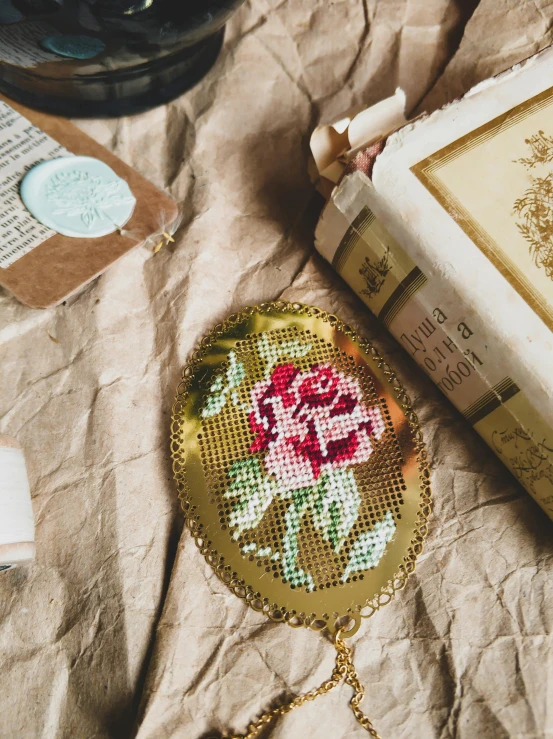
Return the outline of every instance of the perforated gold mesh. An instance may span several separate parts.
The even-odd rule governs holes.
[[[314,364],[330,362],[341,372],[357,379],[363,391],[363,402],[370,407],[379,406],[386,421],[387,430],[382,438],[375,442],[375,450],[367,462],[353,467],[361,498],[358,518],[339,553],[335,553],[331,544],[314,525],[309,515],[304,516],[299,546],[298,567],[310,573],[319,589],[329,586],[339,586],[341,576],[347,564],[352,544],[359,532],[372,526],[390,509],[397,521],[401,520],[402,492],[406,488],[401,471],[401,453],[385,400],[377,396],[372,378],[366,366],[357,365],[354,358],[309,331],[298,331],[295,326],[263,333],[271,343],[277,345],[294,340],[313,344],[306,356],[293,359],[293,364],[301,371],[309,371]],[[261,335],[253,334],[237,342],[234,349],[237,361],[242,362],[246,369],[246,378],[238,388],[239,402],[228,406],[214,418],[205,418],[199,438],[203,471],[208,483],[209,501],[217,506],[221,528],[227,529],[234,502],[224,496],[229,484],[229,471],[236,460],[251,456],[252,433],[243,407],[247,406],[253,386],[264,379],[264,367],[256,348]],[[249,559],[274,577],[283,577],[281,564],[271,560],[273,553],[279,551],[285,527],[284,520],[289,500],[275,498],[256,529],[244,531],[238,540],[240,548]],[[363,573],[352,575],[352,580],[363,579]],[[228,359],[221,367],[223,375],[228,367]],[[256,453],[261,462],[265,454]]]
[[[218,327],[206,339],[185,370],[174,410],[172,445],[175,475],[189,526],[215,571],[240,595],[272,617],[319,628],[326,624],[332,629],[335,618],[348,615],[358,623],[360,615],[368,615],[398,589],[412,569],[426,531],[430,494],[425,452],[417,420],[397,379],[368,343],[358,340],[353,331],[335,318],[313,308],[279,303],[249,309]],[[257,525],[238,532],[231,516],[238,502],[228,489],[233,464],[256,457],[262,470],[265,451],[251,452],[254,437],[249,420],[252,388],[268,377],[266,364],[257,347],[261,337],[277,348],[294,342],[310,349],[301,356],[282,358],[275,364],[292,363],[300,373],[309,372],[314,365],[330,364],[341,374],[356,381],[361,389],[363,407],[379,408],[384,425],[383,434],[371,436],[373,452],[365,462],[351,466],[360,500],[357,515],[339,550],[317,524],[308,506],[301,516],[295,567],[310,578],[295,584],[284,572],[282,552],[291,495],[275,495]],[[388,515],[392,517],[395,531],[377,565],[347,574],[353,548],[363,532],[369,532]],[[243,367],[243,374],[217,412],[210,412],[210,397],[228,375],[232,364]]]

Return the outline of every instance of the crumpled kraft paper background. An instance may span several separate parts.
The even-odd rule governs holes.
[[[313,688],[331,674],[334,656],[330,643],[311,632],[274,624],[250,610],[217,580],[182,527],[168,453],[169,413],[183,363],[202,336],[229,313],[256,302],[282,297],[312,303],[338,314],[368,336],[394,364],[420,415],[431,458],[435,507],[428,541],[414,576],[396,599],[364,624],[353,640],[359,672],[368,690],[364,705],[383,738],[553,737],[553,588],[553,526],[468,426],[311,247],[318,206],[307,173],[309,133],[320,120],[331,121],[351,106],[378,101],[400,85],[406,89],[410,111],[432,109],[552,41],[553,5],[546,0],[365,0],[250,0],[229,23],[224,53],[201,86],[169,105],[132,118],[78,122],[81,127],[178,199],[185,219],[175,244],[155,253],[141,246],[64,306],[48,311],[32,311],[0,292],[0,430],[18,437],[26,452],[37,524],[38,555],[35,565],[3,574],[0,580],[0,644],[4,709],[0,718],[0,737],[198,739],[226,730],[244,731],[249,720],[281,698]],[[367,736],[348,709],[349,688],[342,687],[289,715],[272,731],[274,739],[342,739]]]

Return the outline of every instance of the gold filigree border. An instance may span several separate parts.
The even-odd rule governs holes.
[[[316,631],[327,629],[332,634],[340,627],[343,638],[351,636],[358,630],[362,618],[367,618],[393,598],[396,592],[404,587],[408,577],[415,569],[417,557],[421,554],[428,529],[428,521],[431,511],[431,499],[430,476],[426,449],[417,416],[401,383],[391,368],[369,341],[361,337],[350,327],[335,316],[317,308],[301,304],[277,301],[250,307],[228,317],[223,323],[216,325],[202,341],[183,370],[172,412],[171,439],[171,454],[173,462],[173,472],[185,518],[185,522],[202,554],[218,576],[234,594],[243,599],[255,610],[264,614],[276,622],[285,622],[294,627],[306,626]],[[420,502],[411,541],[397,572],[375,596],[358,605],[356,611],[351,611],[332,621],[328,618],[312,618],[293,610],[289,611],[263,598],[235,572],[231,571],[204,536],[199,514],[195,516],[191,502],[186,474],[186,451],[182,442],[182,431],[185,423],[184,411],[189,395],[192,378],[211,346],[231,329],[249,317],[272,313],[302,315],[320,319],[345,335],[374,361],[392,388],[394,397],[407,419],[416,451],[420,496]],[[349,619],[349,629],[343,625]]]

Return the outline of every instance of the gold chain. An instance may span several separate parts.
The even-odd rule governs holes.
[[[365,689],[360,682],[352,659],[353,653],[351,649],[340,636],[340,630],[337,631],[334,642],[337,653],[335,666],[331,678],[320,685],[318,688],[296,697],[289,702],[263,714],[260,718],[249,726],[247,734],[242,734],[226,736],[222,739],[255,739],[259,734],[271,721],[316,698],[327,693],[339,684],[343,680],[356,691],[350,701],[350,705],[357,721],[375,739],[381,739],[369,718],[361,711],[360,704],[365,694]]]

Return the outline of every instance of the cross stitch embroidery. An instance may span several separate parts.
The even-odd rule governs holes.
[[[246,375],[243,363],[237,361],[235,351],[229,351],[229,365],[224,376],[220,374],[210,388],[210,394],[204,407],[201,413],[203,418],[208,418],[217,415],[227,403],[227,399],[229,394],[234,405],[238,405],[239,401],[237,390]]]
[[[287,501],[283,532],[279,548],[259,546],[254,542],[243,544],[241,549],[243,556],[270,557],[273,562],[280,562],[283,577],[293,587],[304,586],[309,592],[316,587],[312,575],[297,565],[302,521],[308,514],[314,526],[338,554],[358,519],[361,500],[353,468],[367,461],[386,428],[379,406],[366,406],[358,380],[340,371],[329,362],[316,363],[304,372],[288,360],[306,356],[313,344],[297,340],[273,342],[263,333],[256,343],[256,349],[265,366],[264,378],[256,382],[249,394],[249,402],[239,405],[247,414],[252,439],[249,449],[251,456],[233,463],[228,474],[229,483],[224,495],[233,502],[229,523],[233,538],[238,541],[245,531],[257,528],[274,499]],[[377,565],[395,531],[394,519],[390,511],[369,530],[362,531],[350,545],[348,561],[341,579],[344,583],[353,574]],[[218,415],[232,397],[233,405],[238,405],[238,389],[246,377],[246,366],[237,360],[235,352],[230,351],[228,367],[212,384],[201,414],[205,419]]]
[[[314,365],[309,372],[301,372],[292,364],[276,366],[269,380],[258,381],[251,393],[252,410],[249,416],[250,428],[256,437],[250,448],[252,452],[267,451],[264,461],[265,468],[290,490],[316,485],[323,471],[330,473],[343,467],[367,461],[373,449],[371,435],[378,439],[385,430],[379,408],[366,408],[361,401],[361,389],[357,381],[339,372],[330,364]]]
[[[249,403],[240,402],[239,389],[247,376],[245,363],[238,361],[235,350],[230,351],[225,371],[217,376],[211,385],[200,416],[206,419],[220,415],[229,400],[246,414],[252,439],[249,449],[251,456],[233,463],[228,473],[229,484],[223,496],[233,501],[229,522],[233,538],[238,541],[245,532],[259,526],[268,508],[276,498],[287,502],[280,548],[275,549],[250,542],[241,547],[243,556],[270,557],[273,562],[280,562],[283,577],[293,587],[304,586],[309,592],[316,587],[312,575],[297,565],[302,520],[309,514],[313,525],[339,554],[358,519],[361,500],[353,467],[367,462],[386,429],[379,406],[366,406],[358,379],[340,371],[329,362],[318,362],[302,372],[291,360],[307,356],[313,343],[299,340],[272,341],[266,333],[261,335],[254,346],[265,367],[262,379],[255,383],[249,394]],[[340,580],[344,583],[352,574],[377,566],[396,529],[393,514],[389,511],[368,530],[362,531],[350,545],[348,561]]]
[[[246,374],[243,363],[237,362],[235,351],[229,351],[229,365],[224,376],[220,374],[211,386],[207,401],[201,413],[203,419],[218,415],[225,405],[229,394],[234,405],[238,405],[239,401],[237,389],[245,378]],[[265,377],[270,377],[273,367],[284,357],[294,358],[305,356],[311,349],[311,343],[294,340],[286,342],[271,343],[266,335],[262,334],[257,343],[257,349],[259,356],[265,361]]]

